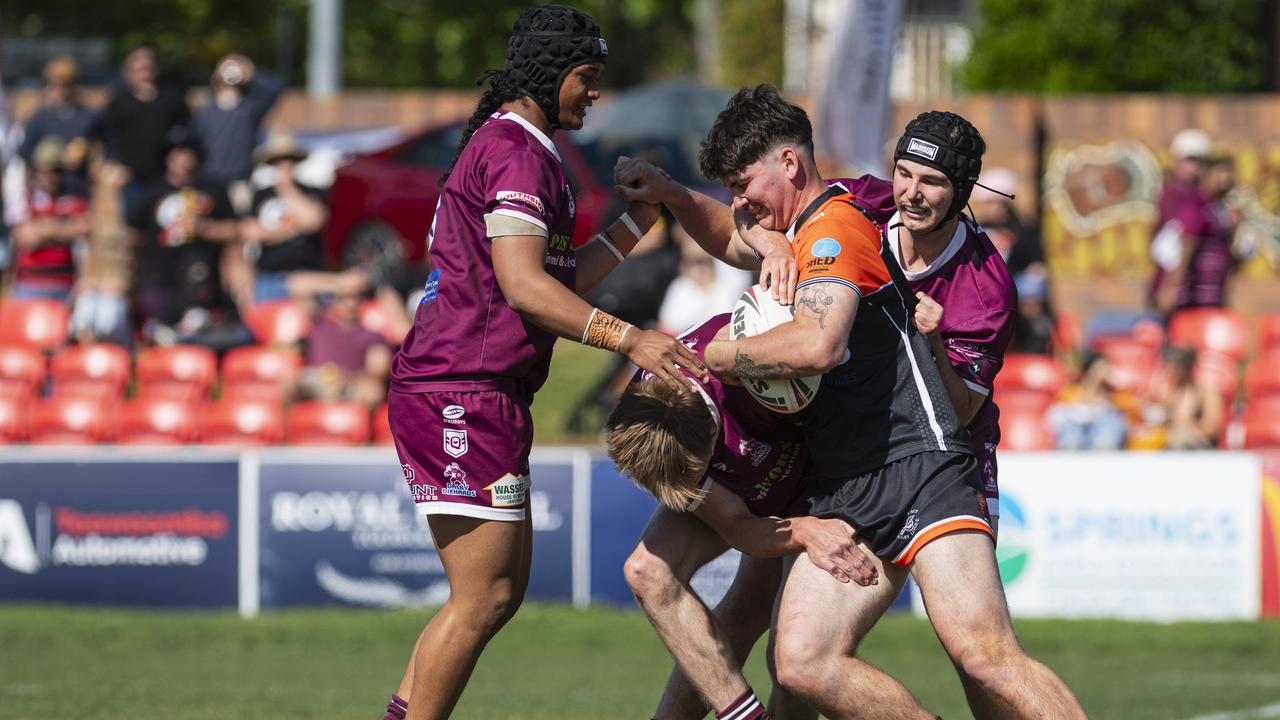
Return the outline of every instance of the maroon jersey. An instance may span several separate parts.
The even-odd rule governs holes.
[[[1016,291],[1007,266],[990,240],[978,225],[962,214],[956,231],[947,247],[926,269],[918,272],[903,270],[913,292],[920,291],[930,296],[944,308],[940,330],[951,364],[969,388],[989,397],[968,425],[973,449],[982,462],[990,461],[993,468],[983,476],[994,485],[994,458],[990,458],[1000,437],[998,407],[991,396],[994,377],[1002,366],[1004,355],[1011,338],[1017,306]],[[902,260],[897,234],[898,219],[891,182],[866,175],[859,178],[830,180],[829,185],[839,184],[849,191],[888,236],[889,244],[901,266]]]
[[[704,398],[716,417],[719,433],[706,477],[743,499],[752,513],[758,516],[790,517],[807,513],[806,487],[803,479],[808,463],[799,416],[786,416],[769,411],[740,386],[722,384],[714,375],[704,384],[689,374],[701,388]],[[703,361],[706,347],[729,321],[730,314],[718,314],[681,335],[679,339]],[[643,372],[637,374],[637,379],[652,376]]]
[[[571,240],[574,227],[574,204],[559,158],[551,139],[515,113],[497,113],[472,135],[442,191],[428,241],[432,270],[412,327],[392,365],[392,388],[402,392],[425,392],[433,381],[493,377],[510,378],[520,383],[530,395],[546,380],[555,335],[525,320],[509,306],[496,279],[484,216],[495,213],[521,219],[547,230],[546,272],[567,287],[574,287],[576,262]]]
[[[1197,192],[1194,196],[1188,196],[1172,218],[1181,224],[1182,234],[1192,240],[1190,247],[1183,248],[1189,257],[1177,292],[1177,309],[1200,307],[1225,307],[1227,281],[1238,265],[1233,250],[1234,226],[1223,204],[1209,201],[1203,194]]]

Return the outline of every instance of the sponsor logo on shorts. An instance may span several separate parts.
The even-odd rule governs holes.
[[[412,496],[415,502],[428,502],[438,500],[437,490],[434,485],[411,483],[409,486]]]
[[[919,525],[918,508],[910,510],[907,518],[902,528],[898,534],[896,539],[911,539],[919,529]]]
[[[544,206],[540,198],[533,194],[517,191],[502,190],[496,193],[496,199],[500,202],[514,202],[523,204],[533,209],[540,215],[545,215]]]
[[[932,160],[936,159],[939,149],[938,145],[914,138],[910,140],[906,152]]]
[[[526,474],[518,476],[508,473],[495,482],[484,489],[491,493],[491,503],[493,507],[521,507],[525,502],[529,485],[529,478]]]
[[[450,405],[440,412],[440,417],[444,418],[444,421],[452,425],[466,425],[467,421],[461,418],[468,413],[461,405]]]
[[[833,258],[839,255],[842,249],[840,243],[833,238],[828,238],[819,239],[814,245],[811,252],[816,258]]]
[[[468,450],[467,434],[466,430],[459,430],[446,428],[443,432],[443,446],[446,453],[453,457],[458,458],[466,454]]]
[[[440,490],[443,495],[470,497],[476,497],[477,492],[469,488],[466,484],[466,472],[456,463],[451,463],[444,469],[444,476],[447,481],[446,487]]]
[[[406,464],[402,464],[402,471],[406,481],[412,483],[414,479],[415,474],[413,469],[410,465]]]

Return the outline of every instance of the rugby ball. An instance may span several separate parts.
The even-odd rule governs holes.
[[[730,321],[730,338],[736,340],[757,335],[793,319],[793,306],[781,306],[764,287],[757,285],[748,289],[735,304]],[[743,385],[757,401],[772,411],[788,414],[796,413],[806,408],[816,395],[821,381],[821,374],[808,377],[770,380],[740,377]]]

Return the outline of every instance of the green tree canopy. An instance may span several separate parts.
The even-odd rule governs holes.
[[[1153,92],[1220,93],[1259,91],[1267,80],[1264,64],[1268,23],[1275,20],[1264,16],[1267,3],[1247,0],[980,0],[973,50],[965,70],[966,85],[973,90],[1059,92]]]

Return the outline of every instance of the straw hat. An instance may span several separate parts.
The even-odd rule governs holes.
[[[297,141],[293,133],[285,130],[271,132],[266,141],[254,151],[253,158],[254,162],[260,164],[269,164],[282,159],[292,159],[296,161],[300,161],[306,158],[308,153]]]

